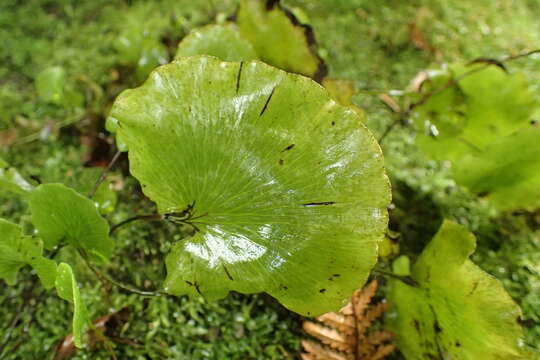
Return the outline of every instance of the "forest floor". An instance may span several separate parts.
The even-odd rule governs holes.
[[[135,27],[146,27],[158,31],[171,56],[178,41],[193,28],[228,16],[234,12],[236,1],[215,1],[169,0],[150,2],[95,0],[73,2],[68,0],[30,1],[3,0],[0,6],[0,156],[22,173],[42,181],[80,181],[82,164],[103,165],[115,152],[102,135],[103,119],[112,100],[121,90],[138,84],[141,80],[118,57],[118,41]],[[442,63],[467,62],[478,57],[498,58],[540,47],[540,0],[493,1],[444,0],[380,1],[358,0],[291,0],[284,2],[312,24],[322,57],[327,61],[331,78],[351,80],[357,91],[353,101],[366,112],[368,128],[379,138],[397,118],[378,97],[378,93],[404,89],[419,71]],[[398,124],[384,139],[382,146],[393,189],[394,207],[391,211],[390,229],[399,234],[398,240],[403,251],[414,257],[435,233],[444,218],[464,225],[478,237],[478,248],[472,259],[481,267],[503,281],[505,288],[523,309],[527,343],[540,349],[540,213],[496,214],[489,204],[455,185],[449,174],[448,165],[427,159],[414,145],[414,131],[405,124]],[[124,343],[116,346],[118,359],[295,359],[300,349],[302,317],[289,312],[269,296],[233,294],[216,303],[187,298],[143,297],[111,288],[104,288],[82,261],[72,260],[80,277],[84,297],[93,319],[127,307],[130,315],[115,328]],[[66,336],[71,326],[70,304],[34,285],[35,277],[21,274],[13,288],[0,281],[0,359],[53,359],[57,343]],[[158,287],[165,274],[163,259],[172,242],[181,239],[170,226],[156,223],[128,226],[116,234],[117,254],[108,270],[124,282],[150,289]],[[36,96],[35,80],[39,72],[48,66],[62,66],[77,85],[85,88],[86,107],[82,108],[76,102],[60,105],[46,104]],[[142,195],[135,180],[123,177],[128,164],[124,158],[111,176],[120,191],[116,209],[107,217],[115,223],[132,215],[154,211],[154,205]],[[513,62],[509,67],[510,72],[524,71],[540,98],[540,59],[537,55]],[[0,216],[29,223],[23,203],[9,194],[0,192]],[[73,359],[110,359],[108,349],[83,349],[74,355]],[[57,258],[76,258],[74,253],[61,251]]]

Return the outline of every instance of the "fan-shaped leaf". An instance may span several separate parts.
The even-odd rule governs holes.
[[[536,358],[521,346],[523,335],[519,322],[521,311],[508,295],[499,281],[483,271],[468,259],[476,247],[476,241],[473,235],[460,225],[446,221],[409,272],[408,259],[403,256],[394,263],[394,271],[401,276],[409,275],[418,283],[416,287],[394,279],[390,279],[388,296],[395,313],[388,317],[391,323],[391,329],[396,333],[398,346],[408,359],[458,359],[462,360],[527,359]]]
[[[177,49],[176,58],[197,55],[208,55],[215,56],[226,61],[247,61],[257,59],[257,55],[253,47],[249,41],[242,37],[237,26],[231,23],[226,24],[214,24],[195,29],[181,41]]]
[[[36,271],[42,283],[44,288],[48,289],[54,286],[54,281],[56,273],[56,266],[55,262],[42,256],[42,244],[40,238],[23,236],[21,229],[18,225],[14,224],[3,219],[0,219],[0,278],[4,279],[9,285],[15,285],[18,270],[27,264],[31,265]]]
[[[237,22],[242,36],[250,41],[260,59],[265,62],[284,70],[301,74],[320,80],[325,76],[326,68],[322,60],[312,48],[314,37],[310,27],[299,23],[295,16],[280,5],[279,1],[273,0],[262,1],[258,0],[242,0],[237,16]]]
[[[141,183],[145,194],[157,203],[159,209],[168,219],[191,226],[193,237],[176,243],[166,260],[168,273],[165,285],[168,293],[200,295],[210,298],[223,297],[230,289],[246,293],[266,291],[297,312],[314,315],[339,308],[358,285],[358,276],[363,282],[376,260],[377,244],[382,238],[387,222],[386,207],[389,201],[389,184],[384,172],[381,152],[374,139],[355,113],[331,100],[324,89],[309,79],[282,71],[259,62],[228,63],[207,57],[191,57],[178,60],[155,70],[142,87],[124,92],[116,101],[111,112],[109,127],[117,130],[117,139],[128,146],[131,172]]]
[[[46,248],[50,249],[63,240],[76,247],[85,251],[95,260],[104,260],[111,256],[114,244],[108,236],[109,227],[105,219],[101,217],[94,202],[73,190],[61,184],[45,184],[39,186],[31,192],[29,203],[32,214],[32,221],[44,243]]]
[[[82,347],[82,337],[90,320],[84,303],[81,298],[80,290],[77,283],[71,267],[67,263],[62,263],[58,266],[56,278],[56,283],[55,283],[57,291],[59,297],[73,304],[73,320],[72,322],[74,341],[75,346]]]

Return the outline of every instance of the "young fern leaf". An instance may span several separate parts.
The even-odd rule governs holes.
[[[303,340],[302,344],[306,353],[301,354],[302,360],[381,360],[393,352],[395,346],[389,343],[393,336],[391,332],[378,330],[369,331],[373,324],[385,311],[388,307],[387,303],[382,302],[370,305],[371,301],[377,290],[377,281],[373,280],[364,289],[355,291],[350,302],[338,312],[327,313],[317,317],[318,322],[306,321],[303,325],[304,330],[310,335],[318,339],[322,345],[310,340]]]
[[[86,252],[94,261],[105,261],[111,256],[114,244],[108,235],[109,227],[105,219],[101,217],[95,203],[72,189],[60,184],[52,184],[39,185],[30,194],[29,203],[33,223],[44,243],[46,249],[51,249],[64,240],[71,245]]]
[[[41,281],[44,288],[48,289],[53,287],[56,273],[56,263],[53,261],[42,256],[42,250],[43,246],[41,240],[37,237],[33,237],[23,236],[21,228],[17,225],[0,218],[0,279],[4,279],[9,285],[15,285],[18,270],[27,264],[33,267]]]
[[[73,315],[72,326],[75,346],[79,348],[82,347],[82,338],[87,328],[90,321],[86,307],[82,300],[79,288],[72,270],[71,266],[65,263],[61,263],[58,267],[55,284],[57,292],[59,297],[73,304]]]

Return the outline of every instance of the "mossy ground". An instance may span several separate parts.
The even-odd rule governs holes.
[[[234,11],[235,1],[214,1],[168,0],[152,2],[120,1],[26,1],[4,0],[0,5],[0,133],[1,156],[24,174],[37,179],[58,180],[77,179],[83,159],[113,156],[105,138],[102,149],[90,154],[83,135],[98,132],[111,100],[124,88],[134,86],[140,81],[133,67],[118,57],[118,37],[135,24],[157,34],[157,38],[173,55],[175,43],[192,28],[227,16]],[[313,25],[322,55],[328,62],[331,77],[352,80],[359,91],[353,100],[366,111],[368,127],[379,137],[396,118],[376,96],[378,90],[403,89],[418,71],[443,62],[467,61],[477,57],[498,57],[540,47],[540,0],[498,1],[447,1],[289,0],[285,4],[300,9]],[[400,247],[410,254],[418,253],[435,232],[444,217],[468,226],[479,238],[479,248],[472,260],[503,281],[506,288],[523,309],[528,344],[540,348],[540,219],[538,214],[522,213],[497,215],[489,205],[456,186],[448,174],[448,166],[429,160],[415,148],[413,130],[400,124],[385,139],[382,145],[394,190],[395,209],[391,211],[391,229],[400,233]],[[217,303],[181,298],[143,298],[114,289],[103,290],[99,282],[72,253],[62,251],[57,256],[71,259],[80,278],[84,297],[94,319],[126,306],[131,308],[131,318],[121,326],[120,335],[133,342],[114,346],[119,359],[295,359],[299,350],[300,319],[267,296],[233,294]],[[20,274],[18,284],[12,288],[0,282],[0,345],[13,318],[21,311],[22,316],[2,354],[7,359],[52,359],[55,344],[69,332],[71,312],[69,305],[52,294],[46,294],[38,285],[32,288],[35,276]],[[127,227],[116,234],[118,252],[108,270],[116,278],[143,288],[154,288],[164,276],[163,258],[176,235],[165,225],[153,223]],[[65,67],[74,88],[85,96],[85,109],[71,103],[51,104],[43,102],[37,95],[33,81],[41,70],[52,65]],[[153,212],[153,205],[142,195],[134,179],[123,178],[118,204],[110,220],[115,223],[134,214]],[[0,216],[29,224],[23,203],[9,194],[0,194]],[[525,71],[536,89],[540,88],[540,57],[531,57],[511,63],[509,71]],[[108,350],[91,351],[87,349],[77,352],[75,359],[110,359]],[[415,42],[411,37],[411,27],[417,27],[425,40]],[[125,175],[125,161],[112,176]]]

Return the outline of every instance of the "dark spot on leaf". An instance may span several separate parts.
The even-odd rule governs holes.
[[[417,319],[413,319],[413,325],[414,327],[417,331],[418,332],[420,333],[420,325]]]
[[[433,325],[435,333],[438,334],[442,332],[442,329],[439,324],[438,321],[435,321]]]
[[[282,152],[291,150],[295,145],[296,144],[292,144],[288,146],[283,150],[282,151]]]
[[[284,160],[283,159],[279,159],[279,165],[283,165],[284,164]]]
[[[303,206],[309,207],[312,206],[322,206],[333,205],[337,203],[333,201],[327,201],[325,202],[315,202],[300,204]]]
[[[42,183],[39,177],[35,175],[30,175],[29,177],[33,180],[37,182],[38,184],[42,184]],[[10,167],[6,168],[6,170],[10,169],[8,168]]]
[[[341,275],[339,274],[334,274],[331,276],[335,277],[339,277]]]
[[[473,294],[476,290],[479,284],[479,281],[476,281],[473,285],[473,286],[469,294],[469,296]]]
[[[319,292],[321,293],[325,293],[326,291],[326,289],[322,288],[324,289],[320,289]]]
[[[239,69],[237,74],[236,83],[236,93],[238,94],[240,86],[241,77],[243,66],[243,61],[241,61],[240,64]]]
[[[274,87],[271,92],[264,105],[259,115],[260,116],[262,116],[266,110],[273,95],[275,91],[275,87]]]
[[[195,283],[193,284],[198,294],[202,296],[202,294],[200,290],[199,285],[197,282],[193,282]]]
[[[228,278],[232,281],[234,280],[230,273],[229,272],[225,265],[223,265],[223,268]]]
[[[189,281],[185,280],[185,281],[189,286],[193,286],[193,283]]]
[[[332,121],[331,124],[333,127],[335,125],[335,121]]]
[[[266,0],[266,6],[265,6],[267,11],[268,11],[274,8],[279,2],[279,0]]]
[[[455,343],[456,348],[457,347],[461,347],[461,343],[457,341]]]

